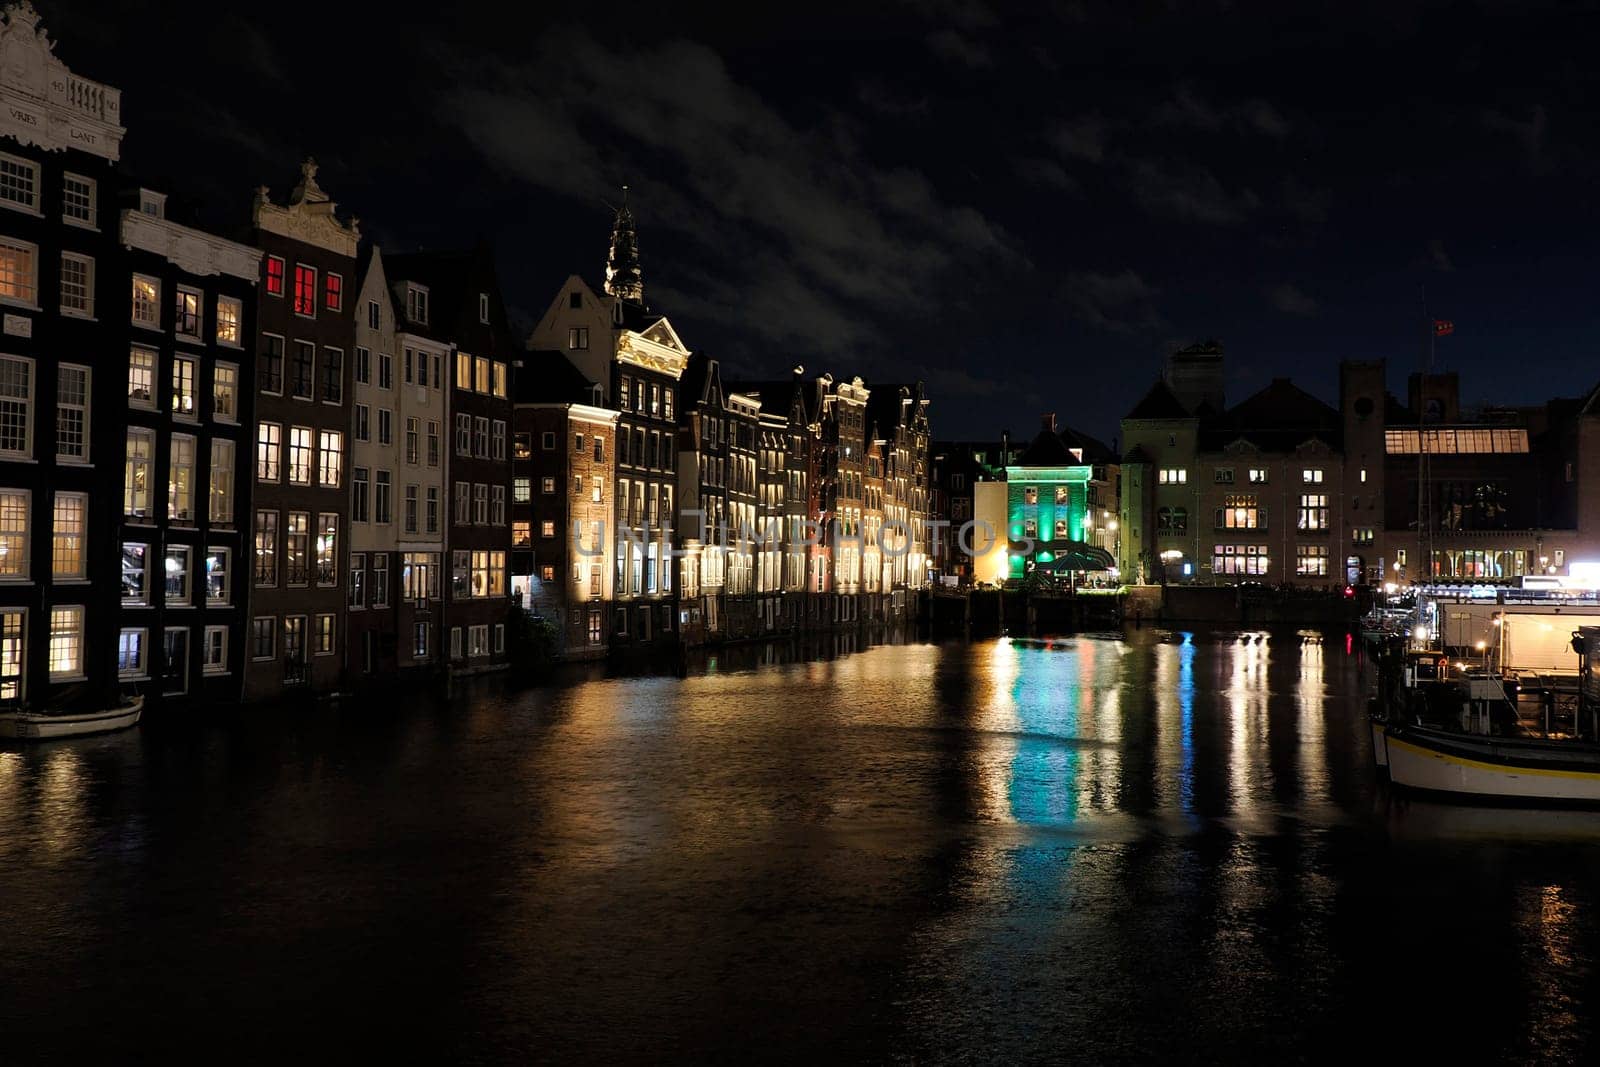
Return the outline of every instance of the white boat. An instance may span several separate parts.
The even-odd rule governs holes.
[[[1401,787],[1443,794],[1514,801],[1600,804],[1600,747],[1578,742],[1489,737],[1392,722],[1385,727],[1383,743],[1391,782]]]
[[[53,714],[25,711],[0,712],[0,737],[31,739],[52,739],[74,737],[120,730],[136,725],[141,717],[144,700],[143,695],[135,695],[117,707],[84,714]]]

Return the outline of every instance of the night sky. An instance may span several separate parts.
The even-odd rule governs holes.
[[[194,201],[207,226],[243,225],[256,184],[286,194],[306,153],[318,157],[322,183],[387,251],[494,241],[512,314],[536,320],[569,272],[599,280],[617,187],[631,185],[649,301],[670,316],[688,345],[721,357],[732,375],[780,376],[798,362],[814,373],[929,381],[937,437],[987,437],[1033,430],[1042,411],[1108,439],[1173,346],[1213,336],[1227,345],[1232,401],[1285,374],[1333,401],[1338,358],[1387,358],[1396,391],[1422,354],[1420,295],[1458,330],[1438,345],[1441,364],[1462,371],[1464,401],[1528,402],[1584,392],[1600,378],[1596,195],[1600,164],[1596,13],[1522,3],[1430,5],[1170,3],[748,5],[730,17],[679,6],[456,4],[415,12],[256,5],[235,14],[202,3],[77,5],[39,0],[61,58],[75,71],[123,89],[126,168]]]

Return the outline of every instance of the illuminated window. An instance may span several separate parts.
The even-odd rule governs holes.
[[[83,644],[84,606],[59,606],[51,610],[49,645],[49,676],[52,681],[70,680],[83,676]]]
[[[334,513],[319,513],[315,548],[316,557],[317,583],[323,586],[332,586],[337,584],[338,537],[338,516]]]
[[[280,477],[281,442],[282,429],[280,424],[262,421],[258,426],[257,457],[257,480],[261,482],[277,482]]]
[[[1324,480],[1324,471],[1320,468],[1307,468],[1302,471],[1303,484],[1321,484]]]
[[[1300,496],[1297,528],[1305,531],[1324,530],[1328,529],[1328,515],[1327,496],[1323,494],[1304,494]]]
[[[290,429],[288,445],[288,480],[290,484],[311,485],[312,455],[312,430],[308,427],[295,426]]]
[[[569,350],[587,350],[589,346],[589,332],[587,327],[571,327],[569,331],[569,341],[568,346]]]
[[[455,385],[456,389],[468,390],[472,389],[472,357],[467,352],[458,352],[456,359]]]
[[[541,537],[547,539],[555,537],[555,523],[551,520],[543,520],[541,523]]]
[[[196,442],[193,436],[175,434],[171,437],[169,451],[169,496],[168,517],[171,521],[192,524],[196,519],[194,508],[194,483]]]
[[[145,653],[147,630],[140,628],[121,629],[119,634],[118,657],[118,678],[138,679],[146,676],[146,658]]]
[[[278,549],[278,511],[261,510],[256,513],[254,533],[254,559],[253,576],[254,584],[259,587],[271,587],[277,585]]]
[[[143,275],[135,274],[132,278],[132,322],[138,325],[153,328],[159,328],[160,283],[158,279]]]
[[[190,569],[191,547],[186,545],[168,545],[164,554],[164,602],[169,605],[188,605],[190,601]]]
[[[213,368],[213,418],[218,421],[233,423],[238,421],[238,368],[232,364],[218,363]]]
[[[308,265],[296,263],[294,274],[294,310],[297,315],[308,317],[315,317],[316,311],[317,281],[317,272],[315,268]]]
[[[121,603],[131,605],[142,605],[148,603],[148,569],[149,545],[141,543],[121,543]]]
[[[1367,470],[1363,468],[1359,470],[1359,481],[1363,484],[1367,482],[1368,478]]]
[[[285,580],[290,585],[307,585],[310,579],[311,555],[310,530],[311,517],[309,512],[287,512],[284,534]]]
[[[321,614],[316,617],[316,625],[314,637],[314,654],[320,656],[332,655],[334,651],[336,622],[334,614]]]
[[[328,310],[337,312],[342,310],[342,275],[331,272],[325,276],[324,285],[325,305]]]
[[[531,522],[520,520],[512,522],[513,538],[512,536],[513,545],[517,547],[526,547],[531,545]]]
[[[285,261],[282,257],[269,255],[266,259],[266,290],[269,295],[280,296],[284,295],[285,277]]]
[[[1352,542],[1356,544],[1373,544],[1375,537],[1375,532],[1373,528],[1354,528],[1352,531]]]
[[[507,364],[502,361],[495,361],[492,365],[492,392],[495,397],[508,398],[508,371]]]
[[[1296,545],[1296,575],[1302,577],[1326,577],[1328,573],[1328,547],[1324,545]]]
[[[1267,527],[1266,516],[1267,509],[1260,507],[1255,496],[1251,495],[1225,496],[1223,507],[1218,509],[1215,514],[1215,526],[1219,529],[1263,529]]]
[[[211,441],[209,498],[208,509],[210,523],[220,526],[232,525],[234,516],[234,499],[233,486],[236,449],[235,441],[215,436]]]
[[[151,506],[151,485],[153,480],[154,440],[154,431],[146,428],[130,427],[126,433],[125,483],[125,515],[139,517],[150,515]]]
[[[513,499],[515,503],[523,504],[531,502],[531,479],[526,477],[514,477],[513,482]],[[553,492],[553,479],[548,479],[551,483],[551,488],[547,491]]]
[[[483,357],[477,357],[474,362],[474,390],[485,395],[491,392],[491,361]]]
[[[341,485],[342,471],[343,434],[339,431],[319,430],[318,450],[319,482],[325,488],[337,488]]]
[[[197,386],[198,362],[192,357],[178,355],[173,358],[171,379],[172,401],[171,411],[175,418],[192,421],[197,417],[198,411]]]
[[[1214,574],[1223,575],[1239,575],[1266,576],[1269,568],[1268,548],[1264,545],[1219,545],[1214,547],[1212,566]]]
[[[94,313],[94,261],[92,257],[64,251],[61,256],[60,307],[64,314],[86,317],[92,317]]]
[[[542,581],[555,581],[555,567],[552,565],[542,565],[540,573]]]
[[[207,548],[204,560],[206,601],[213,605],[227,605],[231,599],[231,550],[226,547],[212,546]]]
[[[52,541],[52,575],[55,580],[79,580],[86,577],[85,545],[88,499],[86,494],[57,492],[54,497]]]
[[[1161,485],[1176,485],[1187,484],[1187,469],[1168,469],[1164,468],[1159,471],[1158,480]]]
[[[202,648],[203,660],[203,673],[210,675],[228,674],[227,657],[227,626],[206,626]]]

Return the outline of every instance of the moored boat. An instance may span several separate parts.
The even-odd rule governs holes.
[[[0,713],[0,737],[44,740],[74,737],[109,732],[132,727],[140,721],[144,700],[143,695],[134,695],[118,706],[93,712],[56,714],[20,710]]]
[[[1535,802],[1600,803],[1600,747],[1571,741],[1482,736],[1391,722],[1385,726],[1382,745],[1391,782],[1405,788],[1469,797]]]

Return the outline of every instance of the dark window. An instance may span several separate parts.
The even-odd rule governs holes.
[[[322,367],[322,377],[323,383],[322,400],[334,403],[342,403],[342,350],[325,348]]]
[[[569,307],[573,309],[581,309],[582,305],[582,295],[580,291],[574,291],[569,294]]]
[[[292,395],[298,398],[313,399],[313,381],[314,347],[310,342],[296,341],[291,367],[291,379]]]
[[[259,382],[261,390],[268,393],[281,394],[283,386],[284,339],[266,334],[261,355],[259,373]]]

